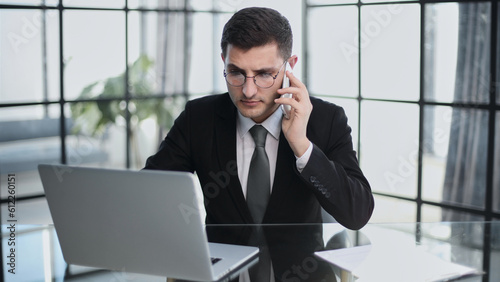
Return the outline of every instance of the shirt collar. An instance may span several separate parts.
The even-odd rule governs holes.
[[[263,122],[260,124],[277,140],[279,140],[279,136],[281,131],[282,111],[278,109]],[[237,126],[238,133],[241,138],[256,124],[252,119],[245,117],[238,111]]]

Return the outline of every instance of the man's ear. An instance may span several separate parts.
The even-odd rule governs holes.
[[[221,57],[223,62],[225,63],[225,58],[223,53],[221,53]]]
[[[288,60],[289,63],[292,69],[293,69],[298,60],[298,59],[297,55],[292,55],[294,56],[291,56]]]

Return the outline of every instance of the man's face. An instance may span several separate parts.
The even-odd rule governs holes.
[[[244,75],[252,77],[261,73],[269,73],[275,76],[280,70],[280,72],[273,85],[269,88],[261,88],[257,86],[252,78],[247,78],[243,86],[237,87],[227,84],[229,94],[233,102],[241,114],[246,117],[250,118],[257,123],[261,123],[271,115],[280,105],[274,103],[274,99],[278,98],[277,89],[281,88],[284,72],[283,64],[284,60],[279,54],[277,44],[273,43],[262,46],[252,48],[248,50],[243,50],[229,44],[227,47],[226,57],[223,59],[226,73],[234,71],[239,71]]]

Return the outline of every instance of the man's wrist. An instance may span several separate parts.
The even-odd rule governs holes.
[[[294,144],[290,144],[292,145],[292,149],[296,157],[299,158],[304,155],[305,152],[309,149],[311,142],[307,138],[302,141]]]
[[[297,169],[300,173],[304,169],[308,162],[312,153],[313,147],[312,141],[311,143],[309,140],[309,145],[304,154],[301,154],[303,155],[299,157],[295,156],[296,158],[296,163]]]

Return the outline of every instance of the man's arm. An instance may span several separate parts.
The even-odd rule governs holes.
[[[334,217],[340,223],[349,229],[359,229],[367,223],[371,216],[374,206],[374,201],[370,186],[360,169],[352,143],[351,130],[347,123],[347,118],[342,108],[329,103],[315,102],[314,111],[306,86],[291,73],[287,72],[291,83],[291,87],[278,90],[278,94],[293,93],[293,99],[282,98],[276,99],[276,103],[285,103],[292,106],[291,119],[283,119],[282,128],[285,136],[296,157],[300,157],[306,153],[312,141],[313,149],[305,166],[302,171],[298,172],[308,187],[313,190],[323,208]]]
[[[356,230],[362,228],[369,220],[372,214],[374,206],[374,201],[370,186],[368,182],[359,168],[354,151],[352,153],[342,152],[336,157],[334,151],[328,156],[315,144],[308,163],[304,168],[300,175],[308,187],[312,189],[323,208],[336,219],[339,223],[348,228]]]
[[[165,138],[161,143],[158,151],[147,159],[144,169],[161,170],[169,170],[193,172],[193,166],[190,157],[189,149],[190,145],[188,119],[187,117],[190,110],[190,102],[188,102],[184,111],[179,116]]]

